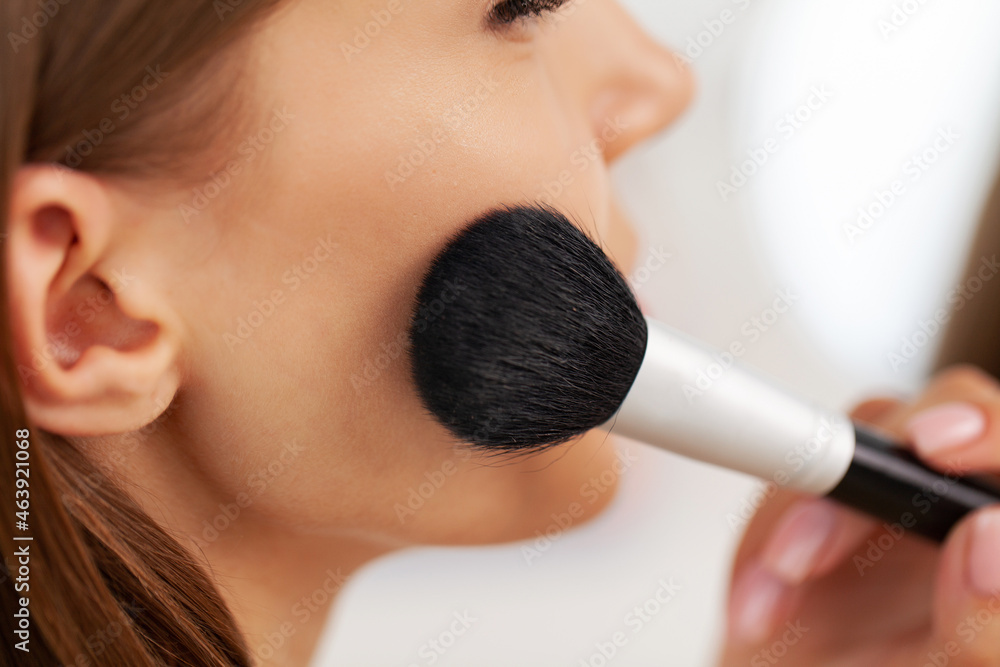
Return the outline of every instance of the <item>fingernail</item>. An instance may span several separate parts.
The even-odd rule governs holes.
[[[779,604],[784,597],[787,587],[760,565],[751,565],[741,576],[738,582],[734,587],[730,607],[730,633],[735,640],[748,644],[755,644],[765,641],[772,633]]]
[[[968,555],[968,570],[970,582],[974,590],[983,597],[989,597],[1000,593],[1000,510],[990,510],[982,513],[975,518],[972,528],[971,539]]]
[[[790,510],[780,522],[762,555],[762,563],[775,575],[787,583],[797,585],[806,580],[816,566],[833,535],[837,524],[837,515],[832,505],[824,501],[807,501]]]
[[[918,414],[907,423],[907,431],[916,449],[923,454],[934,454],[947,450],[961,447],[973,442],[982,436],[986,428],[986,419],[981,409],[968,403],[952,402],[933,407]]]

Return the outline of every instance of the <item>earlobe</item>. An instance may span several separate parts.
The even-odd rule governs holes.
[[[105,435],[133,430],[151,422],[171,400],[179,384],[177,362],[180,342],[169,305],[152,281],[140,279],[128,263],[140,264],[119,232],[126,221],[111,187],[94,176],[51,165],[34,165],[21,168],[13,183],[5,248],[11,325],[18,368],[29,418],[38,427],[67,436]]]

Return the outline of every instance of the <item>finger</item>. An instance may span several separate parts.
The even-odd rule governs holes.
[[[853,419],[870,423],[896,434],[914,433],[913,444],[924,449],[932,438],[974,441],[971,451],[982,457],[975,461],[970,453],[961,468],[955,458],[936,458],[937,465],[950,471],[988,468],[989,457],[996,458],[1000,468],[1000,426],[992,437],[986,425],[988,410],[996,415],[995,423],[1000,425],[1000,384],[984,373],[968,365],[950,369],[938,375],[915,405],[908,406],[895,399],[886,398],[871,400],[859,405],[852,413]],[[788,509],[762,548],[761,563],[775,577],[789,584],[800,584],[829,573],[855,552],[871,535],[878,523],[861,514],[826,500],[812,499],[797,502]]]
[[[943,549],[935,584],[933,635],[930,639],[900,650],[891,663],[901,665],[946,664],[961,667],[1000,665],[1000,506],[979,511],[964,521],[953,531]]]
[[[851,414],[853,419],[869,424],[877,425],[881,422],[885,421],[894,411],[901,409],[904,405],[900,400],[892,398],[875,398],[863,402],[855,407]]]
[[[826,499],[805,499],[797,502],[785,513],[761,551],[760,564],[776,578],[790,585],[799,585],[829,573],[851,556],[875,530],[876,521]]]
[[[728,609],[728,631],[731,642],[738,646],[752,646],[764,642],[772,636],[779,622],[791,614],[792,610],[798,606],[801,592],[798,588],[789,585],[776,578],[756,560],[744,568],[736,578],[732,587]]]
[[[876,523],[873,519],[828,500],[813,498],[807,498],[791,503],[765,542],[760,552],[760,563],[771,575],[787,584],[799,585],[828,573],[849,557],[874,531]],[[880,398],[867,401],[856,407],[852,414],[854,419],[868,423],[877,423],[902,408],[903,404],[896,399]]]
[[[918,455],[930,465],[942,471],[955,472],[982,471],[1000,471],[1000,386],[994,378],[971,366],[958,366],[944,371],[933,379],[922,396],[911,406],[892,411],[881,420],[878,425],[900,435],[912,444]]]

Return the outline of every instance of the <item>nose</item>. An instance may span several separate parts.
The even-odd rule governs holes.
[[[602,141],[606,161],[611,162],[641,141],[653,135],[674,121],[688,106],[694,94],[694,80],[688,65],[676,54],[662,46],[642,30],[618,3],[611,0],[577,0],[575,14],[556,30],[550,43],[551,55],[561,64],[559,74],[570,87],[587,115],[594,137]]]

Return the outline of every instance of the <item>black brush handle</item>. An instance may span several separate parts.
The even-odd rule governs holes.
[[[859,424],[855,424],[856,446],[852,461],[844,477],[828,496],[846,505],[858,509],[886,522],[898,530],[899,526],[909,531],[942,543],[954,525],[971,512],[985,506],[1000,503],[1000,482],[984,476],[948,474],[929,468],[910,452]]]

